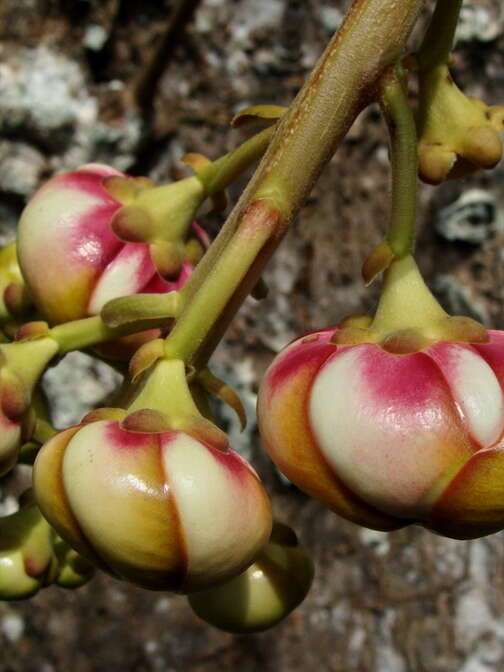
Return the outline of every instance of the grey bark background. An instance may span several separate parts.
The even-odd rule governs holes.
[[[250,427],[240,436],[233,417],[222,415],[236,448],[251,459],[268,486],[278,518],[293,525],[316,559],[316,583],[304,604],[282,624],[268,633],[245,637],[227,635],[204,625],[190,611],[183,597],[143,591],[101,575],[75,593],[49,587],[27,603],[0,603],[0,671],[5,672],[98,672],[118,669],[128,672],[327,670],[333,672],[491,672],[504,669],[504,587],[502,534],[469,543],[447,540],[415,527],[387,535],[365,530],[343,521],[281,480],[262,450],[253,419],[256,385],[275,352],[298,333],[337,322],[348,313],[372,310],[378,289],[363,289],[359,269],[368,251],[381,240],[386,220],[388,179],[386,137],[377,109],[371,108],[357,120],[347,139],[321,177],[301,215],[267,272],[270,296],[260,304],[248,300],[214,360],[223,374],[240,388],[249,412]],[[200,0],[188,21],[166,38],[162,37],[175,3],[165,0],[0,0],[0,222],[2,242],[12,239],[21,207],[46,177],[94,160],[162,181],[180,175],[179,157],[191,150],[215,157],[237,145],[241,135],[229,129],[229,119],[239,108],[262,102],[289,104],[350,3],[346,0]],[[493,172],[435,189],[422,187],[418,247],[420,266],[449,311],[468,314],[496,328],[504,328],[504,166]],[[504,11],[499,0],[465,1],[454,65],[457,80],[469,94],[504,104]],[[46,389],[56,405],[55,422],[59,427],[72,423],[114,388],[116,373],[83,355],[71,355],[46,376]],[[2,514],[14,510],[13,487],[26,473],[2,480]],[[159,69],[146,67],[164,39]],[[223,221],[214,216],[201,219],[212,231]],[[133,83],[142,94],[137,107],[131,104]]]

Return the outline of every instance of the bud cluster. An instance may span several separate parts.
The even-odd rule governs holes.
[[[41,514],[30,490],[21,497],[19,510],[15,513],[0,519],[0,599],[5,600],[24,599],[33,595],[41,588],[53,584],[66,588],[76,588],[87,582],[92,577],[93,567],[58,537]]]
[[[230,447],[227,435],[214,423],[210,394],[234,408],[244,427],[246,416],[237,393],[210,371],[208,361],[240,304],[250,294],[261,295],[261,274],[330,154],[366,99],[378,102],[389,132],[392,173],[392,205],[387,236],[364,263],[363,278],[368,283],[384,272],[384,283],[376,315],[351,317],[334,327],[319,329],[294,340],[272,361],[258,392],[258,418],[261,434],[271,458],[290,480],[349,521],[387,532],[414,523],[455,539],[470,539],[504,529],[504,332],[490,330],[468,317],[447,315],[427,288],[413,258],[417,170],[424,181],[434,184],[496,166],[503,154],[504,108],[469,98],[455,85],[447,66],[459,3],[438,2],[435,17],[445,20],[439,45],[431,28],[413,61],[419,76],[417,115],[412,112],[401,51],[376,27],[369,57],[346,51],[348,44],[368,47],[362,28],[379,4],[373,0],[349,15],[349,27],[336,39],[290,110],[257,105],[236,116],[236,123],[282,119],[276,131],[267,128],[215,162],[193,153],[184,158],[195,174],[171,184],[156,186],[149,178],[129,176],[105,165],[91,164],[50,179],[29,202],[20,218],[17,241],[0,251],[0,478],[21,461],[33,464],[33,486],[14,514],[0,519],[0,599],[22,599],[51,584],[74,588],[89,580],[94,568],[144,588],[185,594],[194,613],[216,627],[235,633],[259,632],[276,624],[304,600],[315,573],[308,553],[290,528],[273,519],[271,502],[255,469]],[[71,350],[90,351],[123,371],[125,380],[113,406],[92,410],[76,425],[58,431],[51,426],[50,411],[38,385],[46,369]],[[251,185],[212,245],[194,218],[206,198],[222,210],[227,186],[267,149],[273,143]],[[405,43],[409,15],[413,27],[414,3],[390,3],[388,15],[399,17]],[[335,111],[336,94],[347,97]]]

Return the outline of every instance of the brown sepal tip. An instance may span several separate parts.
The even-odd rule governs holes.
[[[183,416],[173,421],[172,424],[173,429],[181,431],[208,445],[222,452],[228,452],[229,442],[227,434],[210,421],[200,416]]]
[[[403,355],[415,353],[420,351],[429,345],[431,341],[419,331],[415,329],[405,329],[392,332],[380,341],[380,346],[386,351],[392,354]]]
[[[387,269],[395,258],[394,252],[387,241],[384,241],[372,250],[363,265],[362,270],[362,276],[366,286],[370,285],[376,277],[379,274]]]
[[[134,383],[137,380],[139,376],[149,368],[159,359],[163,357],[165,353],[164,348],[164,339],[155,339],[146,343],[137,350],[130,361],[129,368],[129,372]]]
[[[140,191],[146,188],[147,184],[144,182],[149,178],[130,178],[117,175],[114,175],[103,178],[102,183],[103,188],[117,201],[123,205],[130,205],[137,197]],[[149,186],[152,186],[153,183],[149,180]]]
[[[20,315],[27,311],[32,304],[31,298],[27,288],[23,285],[18,283],[10,283],[5,289],[3,295],[3,299],[8,312],[14,315]]]
[[[220,400],[234,410],[238,417],[242,431],[246,428],[247,420],[245,409],[240,397],[236,391],[229,385],[211,373],[209,369],[205,369],[198,374],[198,381],[206,391],[214,395]]]
[[[165,241],[159,240],[149,246],[151,259],[156,269],[160,276],[166,279],[171,279],[175,277],[179,274],[183,261],[183,254],[184,250],[182,244],[178,244],[171,241]]]
[[[25,386],[16,374],[5,368],[0,371],[0,406],[5,416],[12,421],[20,420],[29,407],[31,400],[31,396]]]
[[[15,341],[20,341],[33,340],[44,337],[48,335],[50,330],[47,322],[41,321],[32,321],[21,326],[17,331],[15,337]]]
[[[104,408],[95,409],[86,414],[81,420],[81,424],[88,424],[101,421],[120,421],[126,416],[126,411],[123,409],[112,407],[102,407]]]
[[[188,153],[181,157],[180,162],[189,167],[197,174],[203,169],[211,164],[212,162],[210,159],[203,155],[198,153]]]
[[[149,434],[154,434],[167,432],[173,429],[172,424],[168,416],[161,412],[153,409],[141,409],[128,414],[121,420],[120,425],[121,429],[134,433]]]

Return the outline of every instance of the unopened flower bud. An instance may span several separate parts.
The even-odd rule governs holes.
[[[19,449],[24,441],[29,440],[32,427],[32,419],[29,412],[34,389],[46,366],[58,351],[58,344],[50,338],[41,338],[33,341],[19,342],[0,344],[0,475],[7,473],[16,463]]]
[[[253,564],[243,573],[220,585],[189,596],[189,603],[198,616],[215,627],[233,633],[250,633],[269,629],[281,621],[304,600],[313,580],[314,569],[312,560],[305,548],[300,545],[294,532],[283,524],[275,523],[268,543],[260,552]]]
[[[107,166],[90,164],[75,171],[57,176],[48,181],[29,202],[22,214],[18,232],[18,252],[21,269],[37,307],[51,323],[61,323],[97,314],[110,299],[138,293],[165,293],[179,288],[185,282],[198,256],[193,248],[196,244],[203,251],[208,243],[206,236],[198,226],[192,223],[194,214],[204,198],[204,188],[196,176],[162,187],[154,187],[148,179],[129,177]],[[156,261],[170,270],[163,278],[156,270]],[[185,253],[187,239],[193,241],[188,259]]]
[[[31,307],[32,303],[18,264],[16,249],[16,244],[13,242],[0,249],[0,321],[3,322],[14,316],[22,315],[27,313]]]
[[[418,117],[419,145],[419,175],[426,183],[437,184],[447,179],[463,177],[480,169],[489,169],[495,167],[502,157],[502,143],[499,132],[504,130],[504,106],[489,107],[481,101],[465,96],[455,84],[446,65],[441,65],[420,73],[420,107]]]
[[[426,289],[411,258],[392,264],[377,316],[355,345],[354,334],[344,334],[355,327],[325,329],[295,340],[273,361],[260,388],[258,414],[262,437],[273,460],[291,481],[344,517],[369,527],[387,531],[415,522],[450,537],[468,539],[492,533],[504,528],[504,332],[486,330],[469,318],[449,318]],[[404,297],[399,287],[409,287]]]
[[[0,519],[0,600],[12,600],[29,598],[41,589],[53,583],[66,588],[75,588],[87,582],[93,573],[93,567],[71,549],[60,539],[56,535],[40,512],[34,500],[32,492],[28,491],[21,498],[19,511]]]
[[[88,418],[89,422],[58,433],[41,448],[34,465],[34,486],[40,509],[64,540],[81,554],[103,570],[147,588],[185,592],[200,590],[237,574],[248,566],[268,539],[271,528],[271,510],[269,500],[256,474],[247,462],[229,448],[226,435],[200,416],[190,396],[183,362],[161,360],[156,363],[148,381],[128,411],[115,410],[95,412]],[[144,407],[141,401],[151,388],[173,405],[169,414]]]
[[[41,515],[34,501],[30,499],[15,513],[0,519],[0,600],[6,600],[25,599],[33,595],[42,587],[50,583],[57,571],[57,567],[53,551],[50,527]]]

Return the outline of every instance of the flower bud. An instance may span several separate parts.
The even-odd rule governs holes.
[[[129,177],[107,166],[90,164],[75,171],[57,176],[48,181],[29,202],[21,217],[18,232],[18,252],[21,269],[37,307],[51,323],[61,323],[97,314],[110,299],[138,293],[163,293],[178,289],[184,283],[198,259],[197,246],[200,256],[208,243],[205,233],[195,224],[188,242],[186,232],[190,228],[194,213],[204,198],[204,189],[196,176],[162,187],[154,187],[148,179]],[[164,278],[156,271],[156,263],[164,267]]]
[[[300,545],[294,532],[288,527],[277,522],[273,527],[271,537],[268,543],[260,552],[253,564],[243,573],[222,584],[189,596],[189,603],[198,616],[215,627],[233,633],[239,634],[257,632],[271,628],[282,620],[304,600],[313,580],[314,569],[312,560],[305,548]]]
[[[15,513],[0,519],[0,600],[6,600],[25,599],[32,596],[42,587],[49,584],[57,571],[57,566],[54,558],[50,528],[40,513],[29,492],[27,501],[23,502],[19,510]]]
[[[504,130],[504,106],[489,107],[481,101],[466,97],[455,84],[446,65],[441,65],[420,73],[420,105],[418,117],[419,149],[419,176],[427,183],[438,184],[446,179],[463,177],[480,169],[489,169],[495,167],[502,157],[502,143],[499,132]]]
[[[29,441],[33,427],[33,419],[29,412],[34,389],[40,377],[48,363],[58,351],[58,344],[50,338],[41,338],[33,341],[0,344],[0,475],[7,473],[16,463],[19,449],[24,441]]]
[[[355,339],[356,326],[321,330],[297,339],[275,358],[261,386],[258,403],[259,426],[269,454],[284,474],[304,491],[317,498],[344,517],[368,527],[386,530],[416,522],[449,537],[467,539],[492,533],[504,528],[504,332],[488,331],[467,318],[438,317],[419,327],[414,322],[423,309],[422,301],[409,296],[409,313],[390,311],[399,328],[383,331],[385,310],[379,311],[370,327],[360,327],[360,339]],[[409,287],[416,281],[410,266],[404,278]],[[396,291],[392,282],[382,309]]]
[[[88,418],[89,422],[58,433],[43,446],[34,464],[34,485],[37,501],[44,515],[65,541],[101,569],[149,589],[189,592],[203,589],[237,574],[249,565],[267,540],[271,529],[271,510],[269,500],[255,472],[241,457],[230,449],[225,435],[210,422],[198,416],[198,410],[189,397],[183,362],[160,360],[141,394],[151,387],[162,391],[166,399],[176,407],[189,404],[194,415],[173,411],[169,415],[147,408],[137,399],[128,412],[117,409],[95,412]]]
[[[0,600],[12,600],[29,598],[45,586],[55,583],[63,587],[77,587],[88,581],[92,573],[92,567],[64,544],[55,534],[41,514],[30,490],[22,496],[20,509],[15,513],[0,519]]]

